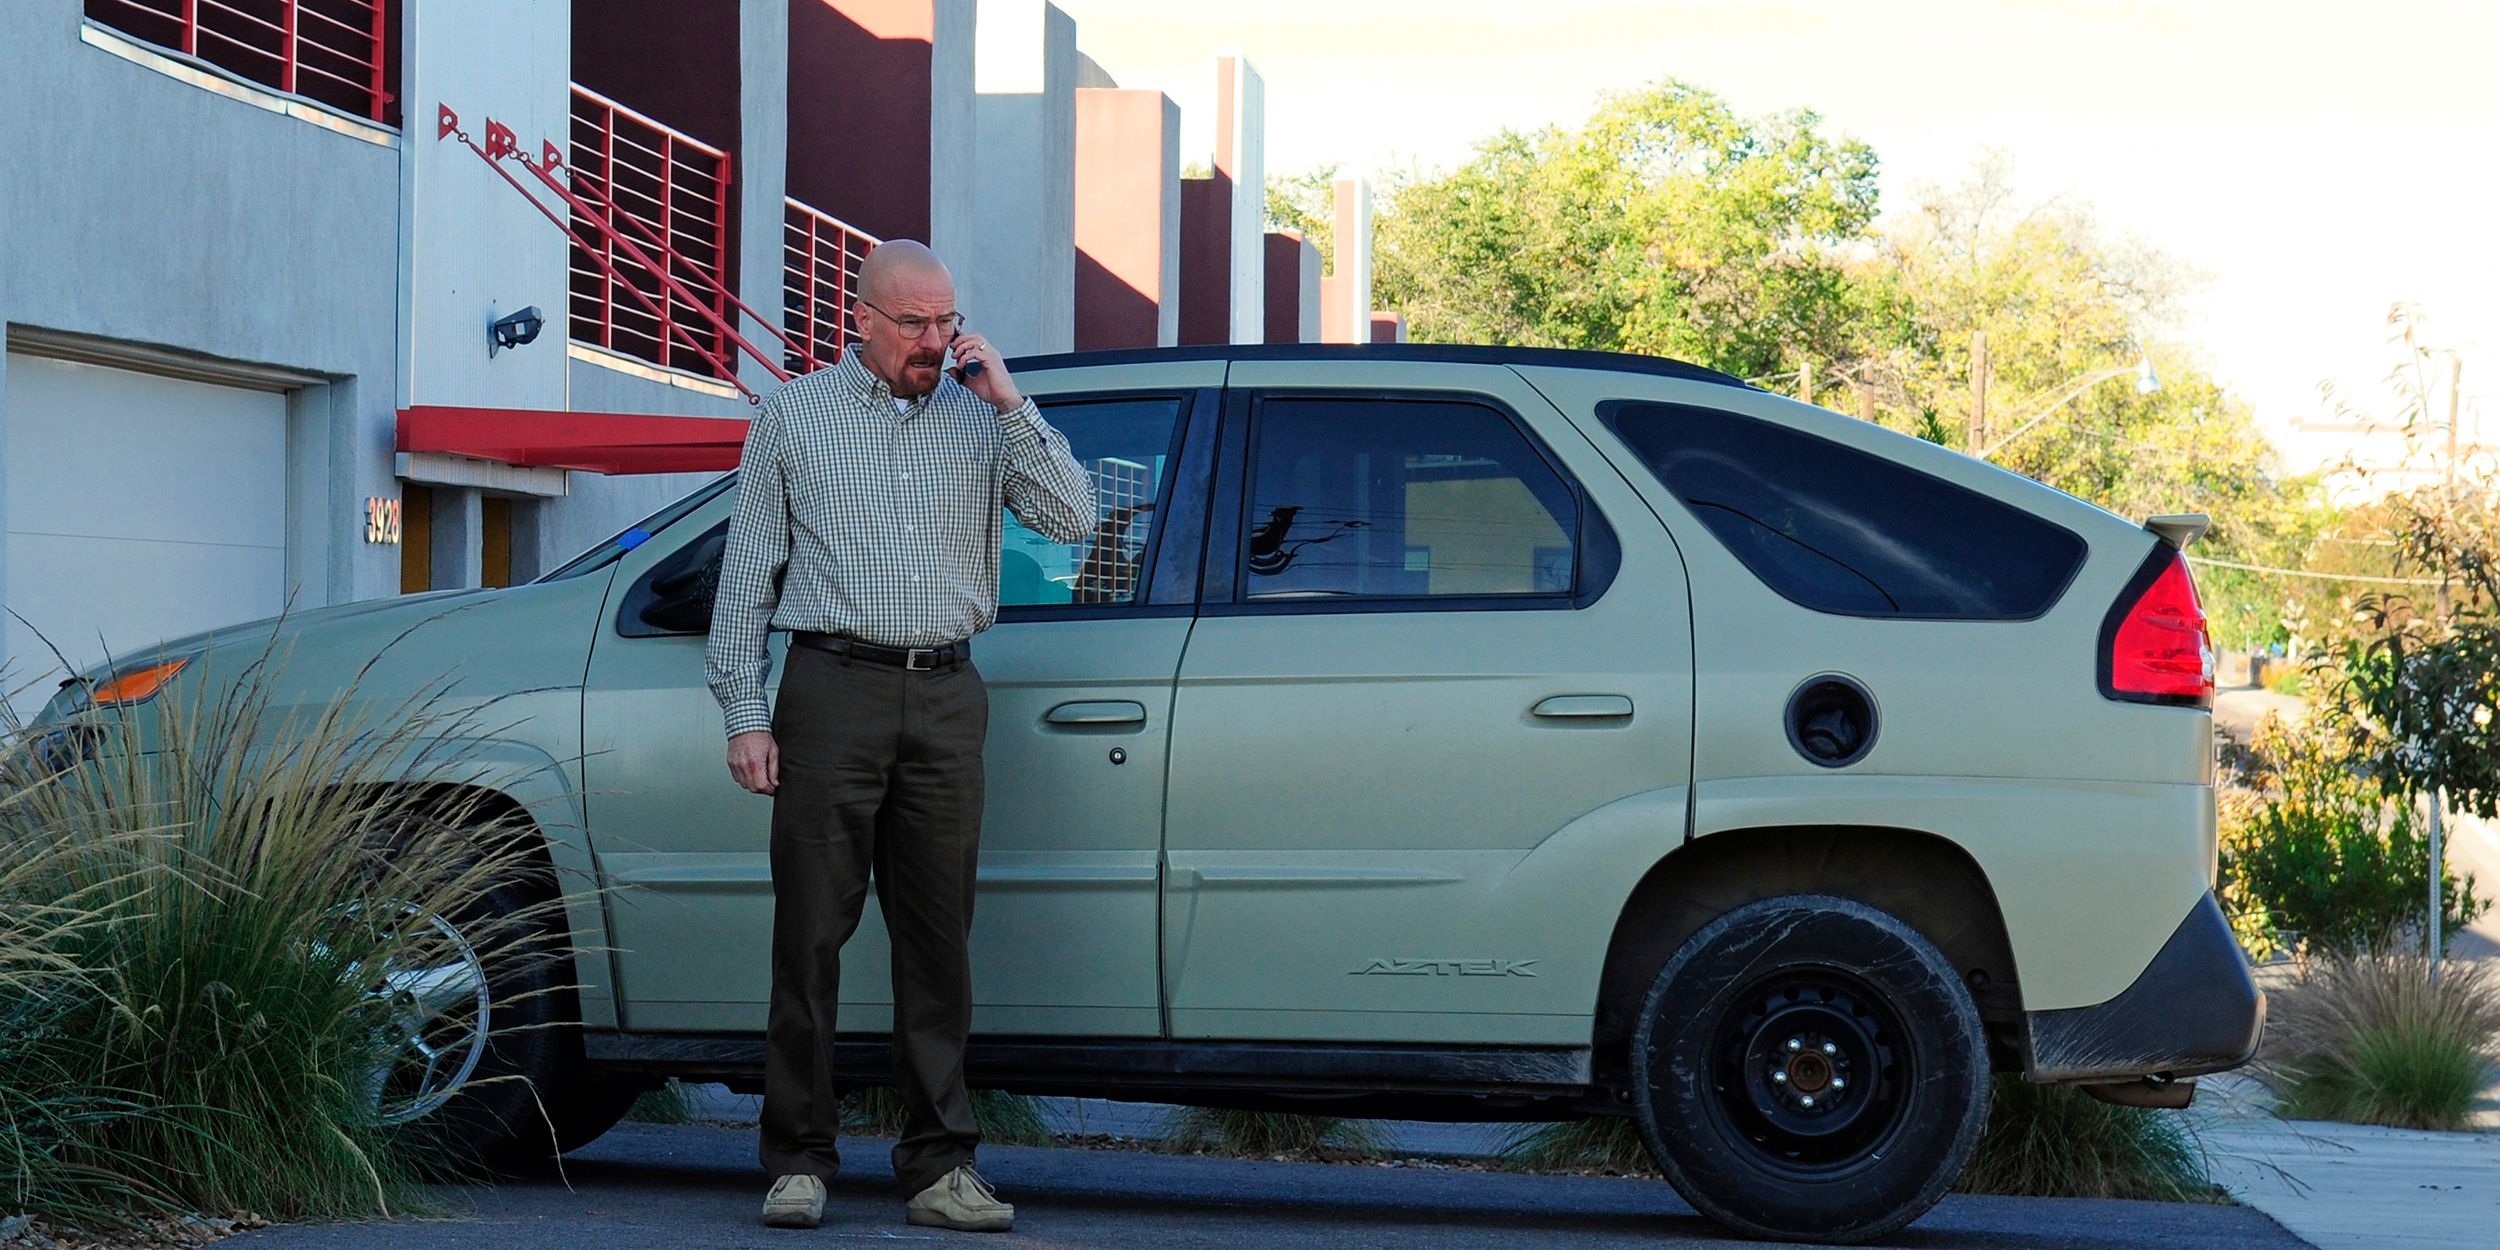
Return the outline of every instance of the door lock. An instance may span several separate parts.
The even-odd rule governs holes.
[[[1124,748],[1114,747],[1108,753],[1109,762],[1115,766],[1124,764],[1127,759],[1127,753]]]

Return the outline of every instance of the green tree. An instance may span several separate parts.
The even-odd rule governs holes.
[[[2195,276],[2148,246],[2106,237],[2078,204],[2062,201],[2026,206],[2015,197],[2010,162],[1991,154],[1960,185],[1925,189],[1911,211],[1888,223],[1864,284],[1890,283],[1912,320],[1894,354],[1864,359],[1862,382],[1881,395],[1881,420],[1940,440],[2130,517],[2201,511],[2215,518],[2197,577],[2219,642],[2244,647],[2271,642],[2283,633],[2284,579],[2231,566],[2296,567],[2327,518],[2317,481],[2282,473],[2247,404],[2226,393],[2191,354],[2148,336]],[[1986,338],[1986,428],[1983,447],[1970,447],[1977,341]],[[2135,385],[2148,362],[2159,380],[2155,390]]]
[[[1794,372],[1802,358],[1849,358],[1870,323],[1868,300],[1843,262],[1843,250],[1864,241],[1876,211],[1876,158],[1867,144],[1826,136],[1810,111],[1746,119],[1709,91],[1674,81],[1608,99],[1582,128],[1503,133],[1483,144],[1468,163],[1445,175],[1404,181],[1386,192],[1374,231],[1376,301],[1405,312],[1414,339],[1641,352],[1681,358],[1753,379]]]
[[[1319,253],[1324,273],[1332,269],[1335,220],[1334,213],[1334,186],[1340,167],[1333,163],[1296,175],[1271,176],[1266,187],[1266,231],[1298,231]]]

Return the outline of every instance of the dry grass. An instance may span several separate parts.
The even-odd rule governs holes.
[[[1166,1128],[1167,1142],[1174,1149],[1212,1152],[1247,1158],[1287,1158],[1326,1161],[1374,1157],[1385,1152],[1385,1143],[1377,1127],[1366,1121],[1314,1115],[1202,1107],[1181,1107],[1172,1114]]]
[[[975,1119],[980,1126],[984,1141],[1004,1145],[1049,1145],[1055,1139],[1042,1115],[1038,1099],[996,1090],[976,1089],[968,1091]],[[907,1114],[900,1094],[892,1087],[864,1087],[855,1091],[846,1108],[846,1127],[868,1135],[900,1137],[906,1128]]]
[[[1530,1171],[1599,1172],[1609,1174],[1655,1176],[1658,1171],[1634,1120],[1621,1117],[1595,1117],[1583,1119],[1523,1125],[1510,1131],[1499,1150],[1503,1166]]]
[[[85,710],[75,752],[10,724],[0,763],[0,1004],[0,1201],[72,1225],[140,1211],[262,1212],[279,1219],[370,1217],[404,1205],[427,1161],[417,1139],[386,1124],[375,1083],[397,1052],[385,987],[404,970],[444,963],[447,938],[411,916],[461,917],[464,938],[487,960],[555,957],[541,936],[557,901],[484,915],[479,900],[531,870],[523,842],[482,837],[477,792],[458,787],[486,772],[449,745],[491,732],[431,689],[399,699],[360,699],[352,682],[319,705],[280,704],[275,646],[256,657],[209,657],[152,702]]]
[[[2323,1119],[2406,1128],[2458,1130],[2470,1127],[2476,1099],[2500,1067],[2500,989],[2489,963],[2445,960],[2439,985],[2431,985],[2423,951],[2382,942],[2355,952],[2316,954],[2304,960],[2294,980],[2270,996],[2269,1023],[2256,1071],[2275,1095],[2279,1113],[2289,1118]]]
[[[1964,1192],[2042,1197],[2111,1198],[2177,1202],[2218,1200],[2206,1152],[2180,1112],[2108,1105],[2074,1087],[2038,1085],[2014,1075],[1999,1075],[1994,1081],[1987,1125],[1970,1164],[1956,1187]]]

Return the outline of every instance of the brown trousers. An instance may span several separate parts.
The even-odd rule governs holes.
[[[777,701],[774,730],[781,755],[769,846],[775,908],[760,1157],[769,1174],[836,1174],[841,1088],[831,1077],[842,945],[856,931],[871,878],[892,944],[895,1077],[908,1120],[892,1157],[900,1192],[913,1195],[973,1157],[979,1138],[963,1075],[972,1004],[968,948],[984,797],[983,745],[989,716],[986,688],[973,665],[921,673],[794,645]]]

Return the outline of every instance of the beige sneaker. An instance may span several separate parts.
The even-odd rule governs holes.
[[[907,1205],[907,1222],[914,1225],[933,1226],[961,1231],[996,1232],[1011,1230],[1014,1218],[1014,1206],[1000,1200],[970,1164],[961,1165],[913,1197]]]
[[[812,1175],[794,1174],[780,1177],[774,1183],[763,1205],[762,1222],[768,1226],[786,1228],[815,1228],[821,1221],[826,1189],[823,1179]]]

